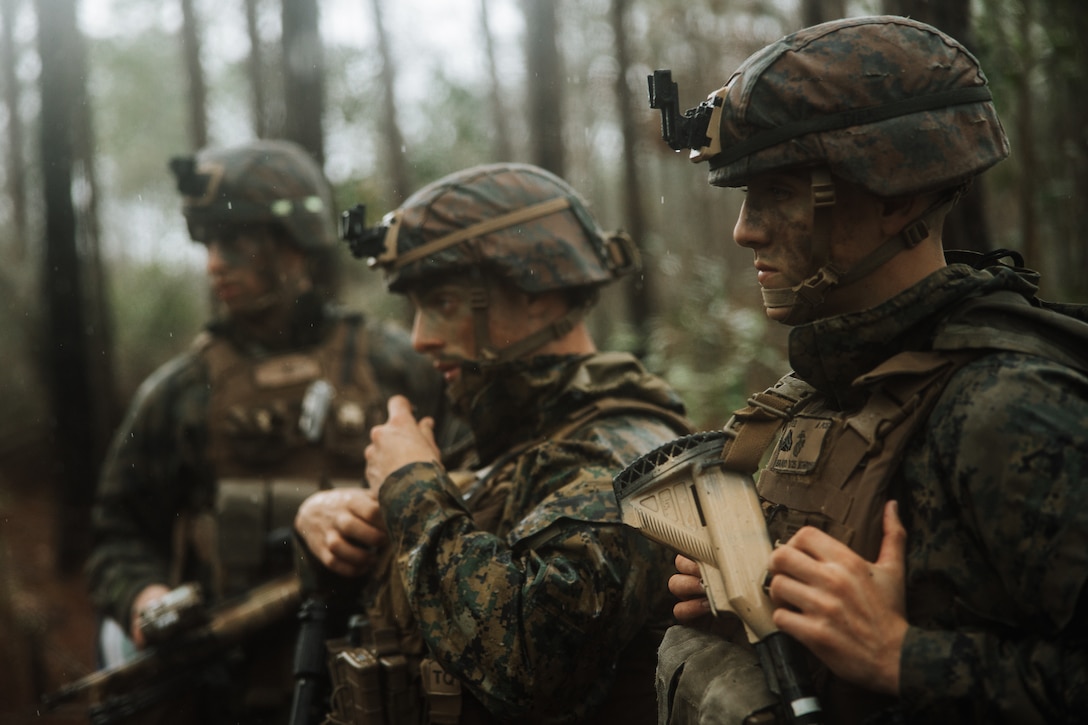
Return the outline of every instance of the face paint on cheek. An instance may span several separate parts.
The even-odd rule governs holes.
[[[222,261],[231,268],[240,269],[261,269],[267,266],[267,260],[273,251],[269,246],[256,239],[242,235],[229,240],[222,241],[218,245],[218,252]]]
[[[786,217],[782,221],[783,235],[785,243],[783,248],[788,274],[794,284],[799,283],[813,274],[817,271],[816,265],[812,257],[812,241],[811,226],[808,222]]]
[[[441,349],[435,352],[438,358],[458,361],[471,358],[474,344],[474,322],[472,312],[467,306],[457,305],[452,309],[435,306],[426,305],[420,309],[416,325],[417,333],[420,339],[429,343],[441,343]]]

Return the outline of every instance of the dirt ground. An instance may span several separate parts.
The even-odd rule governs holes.
[[[15,725],[26,723],[68,724],[87,723],[86,708],[72,704],[45,713],[40,704],[42,696],[92,671],[94,621],[84,577],[79,573],[59,575],[56,555],[58,522],[46,450],[42,445],[25,441],[12,446],[0,441],[0,724]]]

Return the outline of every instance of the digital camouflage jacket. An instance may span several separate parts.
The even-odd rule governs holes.
[[[900,501],[900,514],[907,529],[906,576],[908,630],[901,659],[900,699],[892,708],[897,721],[983,723],[1073,722],[1082,719],[1088,703],[1088,610],[1082,595],[1088,568],[1088,375],[1056,361],[1062,353],[1045,349],[1060,336],[1051,328],[1018,325],[1012,315],[995,322],[1003,329],[987,331],[968,315],[948,320],[967,303],[1010,290],[1031,299],[1036,289],[1008,268],[973,269],[957,263],[935,273],[916,286],[871,310],[817,321],[792,330],[789,356],[796,374],[829,400],[848,406],[859,392],[853,381],[899,351],[928,349],[971,350],[975,356],[952,376],[928,418],[909,441],[889,492]],[[1072,350],[1088,351],[1087,327],[1073,322]]]
[[[230,347],[232,360],[242,360],[247,369],[269,359],[318,350],[336,335],[347,335],[341,347],[367,356],[353,371],[369,371],[369,379],[356,381],[357,387],[378,389],[364,393],[381,402],[394,392],[406,395],[423,415],[433,415],[439,423],[439,441],[448,444],[463,428],[448,415],[442,380],[426,359],[413,351],[405,334],[389,325],[364,322],[360,316],[314,307],[313,319],[298,328],[293,347],[273,353],[238,342],[227,327],[214,323],[190,349],[162,366],[142,384],[116,434],[101,473],[92,514],[93,547],[86,568],[94,603],[101,613],[127,625],[132,601],[142,588],[153,583],[178,584],[170,580],[199,581],[211,596],[207,569],[188,564],[183,572],[171,572],[181,552],[174,551],[178,520],[190,513],[214,507],[219,474],[213,465],[209,427],[209,349]],[[308,449],[306,461],[319,461],[332,455],[324,441],[299,444],[296,424],[300,402],[296,398],[286,409],[276,400],[275,412],[285,411],[285,431],[295,434],[293,444]],[[363,482],[365,437],[339,456],[335,468],[340,476]],[[277,457],[266,450],[248,463],[234,458],[229,465],[231,475],[277,475]],[[243,417],[235,406],[214,418]],[[289,570],[289,556],[283,564]]]
[[[616,674],[633,668],[634,642],[652,625],[667,624],[672,601],[666,583],[673,570],[673,555],[621,523],[611,478],[633,459],[686,431],[685,426],[645,411],[612,412],[549,441],[549,434],[569,424],[572,414],[607,398],[633,399],[682,413],[676,393],[627,354],[605,353],[579,357],[540,357],[496,365],[484,379],[466,381],[475,392],[468,415],[485,468],[476,472],[483,490],[459,488],[440,466],[420,462],[393,472],[380,489],[381,508],[396,552],[396,571],[405,588],[407,603],[429,654],[471,694],[465,709],[485,707],[484,720],[503,722],[653,722],[653,665],[657,639],[651,637],[642,654],[650,660],[639,675]],[[609,695],[623,694],[602,707]]]

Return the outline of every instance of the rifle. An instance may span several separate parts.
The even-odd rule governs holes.
[[[128,662],[92,673],[44,696],[42,702],[47,711],[78,698],[87,701],[92,722],[101,725],[120,721],[155,704],[191,685],[202,668],[220,660],[235,646],[252,638],[270,626],[297,613],[301,598],[299,578],[292,572],[255,588],[238,598],[208,610],[206,619],[194,617],[195,626],[147,648]],[[168,620],[179,614],[174,611],[165,615]]]
[[[310,595],[303,603],[299,612],[300,628],[296,643],[293,667],[295,680],[289,725],[314,725],[322,721],[328,709],[328,670],[326,662],[327,615],[327,605],[321,597]]]
[[[738,616],[759,656],[768,687],[780,697],[787,722],[810,725],[821,723],[822,709],[814,692],[802,652],[794,640],[778,630],[772,619],[773,607],[765,590],[766,566],[772,547],[752,477],[725,469],[720,455],[728,436],[723,430],[692,434],[665,444],[637,459],[614,478],[614,490],[622,512],[623,522],[654,541],[673,548],[698,563],[712,612],[717,616],[729,610]]]

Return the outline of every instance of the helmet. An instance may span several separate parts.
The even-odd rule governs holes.
[[[407,199],[400,208],[385,217],[375,236],[371,265],[384,267],[389,290],[402,293],[407,285],[435,276],[483,267],[523,291],[532,293],[571,288],[591,288],[607,283],[637,268],[638,258],[632,243],[625,235],[604,233],[598,226],[580,195],[568,183],[542,168],[526,164],[504,163],[477,166],[449,175],[426,186]]]
[[[791,289],[762,289],[766,308],[788,308],[785,324],[799,324],[816,318],[828,291],[851,284],[867,276],[900,251],[913,247],[929,236],[929,225],[953,204],[971,179],[1009,155],[1008,141],[996,113],[986,78],[977,60],[961,44],[932,26],[895,15],[843,19],[806,28],[783,38],[749,57],[722,87],[697,108],[680,115],[676,105],[676,89],[668,71],[658,71],[650,78],[651,106],[661,110],[663,134],[673,149],[690,148],[692,161],[709,161],[709,183],[725,187],[746,185],[753,176],[780,169],[809,167],[812,177],[813,223],[812,257],[817,272]],[[834,178],[854,183],[881,197],[937,192],[934,203],[919,217],[847,270],[836,268],[829,258],[832,208],[835,202]]]
[[[389,290],[403,293],[411,285],[462,272],[473,279],[477,342],[484,361],[499,362],[516,359],[567,333],[593,304],[596,288],[638,268],[638,254],[627,235],[603,233],[589,213],[586,202],[564,180],[541,168],[526,164],[504,163],[476,166],[441,178],[417,191],[375,228],[365,230],[365,210],[359,207],[344,213],[343,235],[356,256],[369,257],[369,265],[384,267]],[[481,272],[485,271],[529,294],[570,289],[568,313],[551,325],[501,349],[491,345],[487,327],[488,296]]]
[[[751,56],[710,99],[720,110],[720,121],[707,131],[715,151],[701,155],[709,161],[712,186],[743,186],[752,175],[786,167],[826,165],[834,175],[885,197],[947,189],[961,184],[1008,156],[1009,147],[978,60],[959,43],[932,26],[895,15],[835,20],[790,34]]]
[[[320,168],[301,146],[286,140],[260,140],[231,148],[202,150],[194,157],[175,157],[169,164],[177,179],[177,185],[184,198],[183,211],[192,239],[204,242],[208,237],[209,227],[218,224],[272,223],[281,225],[294,245],[308,253],[335,247],[337,238],[334,220],[331,189]]]

